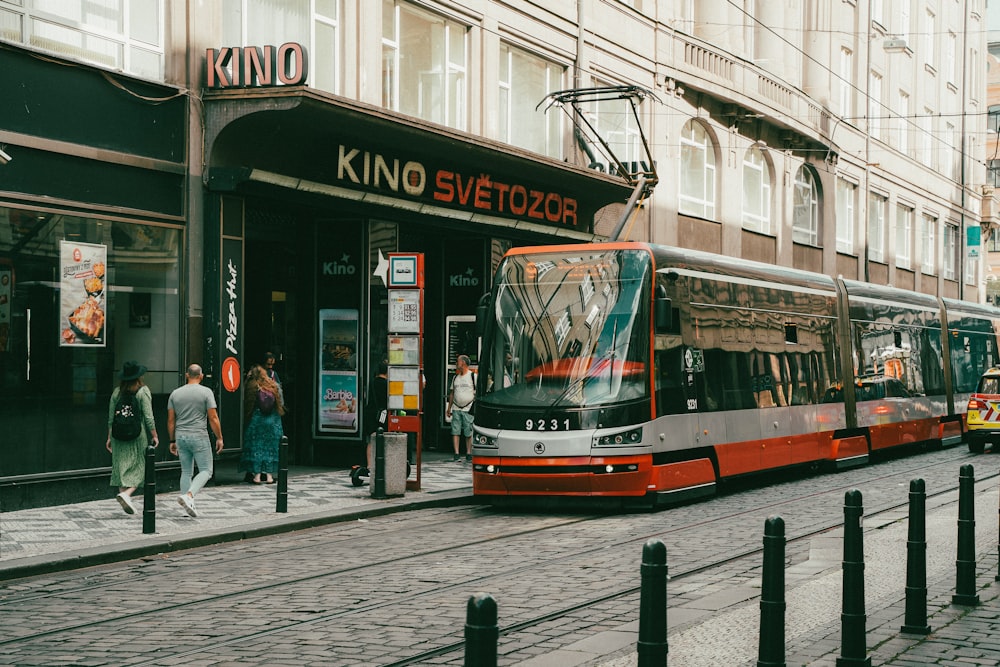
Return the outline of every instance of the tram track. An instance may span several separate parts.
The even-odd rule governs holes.
[[[241,599],[265,596],[277,589],[341,585],[345,582],[361,579],[384,567],[405,568],[407,562],[447,555],[488,545],[495,547],[500,543],[525,539],[552,531],[563,530],[601,518],[595,515],[584,515],[537,528],[499,533],[491,528],[481,539],[460,541],[349,567],[331,568],[302,577],[290,578],[237,590],[107,617],[83,623],[69,624],[0,641],[0,647],[24,644],[119,624],[152,619],[193,608],[204,608]],[[474,586],[489,591],[491,582],[514,579],[537,567],[536,563],[528,563],[416,592],[408,592],[377,601],[357,604],[328,613],[312,609],[308,618],[297,620],[283,619],[278,626],[259,631],[237,633],[223,640],[168,654],[172,661],[231,645],[260,643],[275,635],[293,632],[347,617],[358,616],[388,607],[412,604]],[[832,483],[819,490],[798,494],[769,503],[758,504],[714,517],[688,521],[661,530],[635,535],[617,544],[614,548],[627,549],[654,536],[659,538],[695,530],[707,524],[737,520],[750,513],[770,512],[842,491],[858,484]],[[624,586],[602,594],[507,625],[499,630],[502,638],[616,599],[637,594],[639,586]],[[675,581],[760,554],[762,548],[745,548],[730,552],[698,566],[672,571],[671,579]],[[864,485],[885,485],[927,470],[954,465],[955,461],[934,461],[883,474],[865,475]],[[460,639],[423,651],[401,660],[384,664],[409,665],[454,653],[465,645]],[[123,584],[118,580],[101,585],[59,590],[48,595],[7,599],[0,607],[28,601],[40,601],[43,597],[78,596]],[[808,539],[842,525],[840,517],[803,528],[787,538],[788,544]],[[609,547],[602,545],[545,561],[548,566],[570,565],[574,560],[583,562]],[[345,539],[340,539],[259,554],[262,559],[308,549],[325,550]],[[866,517],[897,511],[907,504],[905,498],[902,502],[887,503],[868,509]],[[929,500],[954,492],[958,484],[927,493]],[[153,664],[169,657],[160,654],[150,660],[130,664]],[[182,575],[198,577],[202,568],[185,569]],[[976,480],[980,484],[993,479],[998,475],[989,475]],[[246,562],[245,554],[226,563]],[[877,465],[864,469],[877,474]],[[219,568],[219,560],[213,560],[211,567]],[[470,517],[469,521],[481,521],[483,517]],[[828,476],[829,480],[836,482],[837,476]],[[454,526],[455,516],[447,518]]]

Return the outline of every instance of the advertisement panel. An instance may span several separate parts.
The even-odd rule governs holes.
[[[107,312],[106,308],[107,247],[103,245],[60,241],[60,346],[79,346],[106,347],[106,336]]]
[[[318,312],[320,349],[318,357],[320,361],[317,401],[318,427],[320,431],[344,434],[357,433],[359,425],[358,334],[358,309],[322,309]]]

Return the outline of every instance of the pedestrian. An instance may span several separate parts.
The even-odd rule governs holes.
[[[275,369],[276,357],[272,352],[269,351],[264,354],[264,368],[268,377],[276,383],[280,389],[282,383],[278,374]]]
[[[145,476],[145,455],[148,444],[147,431],[154,447],[158,446],[158,438],[152,411],[152,397],[149,388],[144,385],[142,378],[148,368],[135,361],[128,361],[123,364],[119,386],[113,391],[109,404],[107,450],[112,454],[111,486],[117,486],[119,490],[116,499],[127,514],[135,514],[135,508],[132,502],[132,495],[139,486],[143,484]],[[128,419],[141,422],[136,436],[128,439],[122,439],[114,435],[115,422],[121,420],[123,411]],[[119,407],[119,397],[127,404],[124,410]]]
[[[252,483],[261,484],[263,475],[267,484],[274,484],[278,467],[279,446],[283,433],[281,416],[285,413],[280,389],[276,382],[269,378],[264,368],[258,365],[253,365],[248,373],[244,389],[244,415],[246,424],[239,470],[253,473]]]
[[[451,431],[453,438],[453,461],[460,461],[460,438],[464,438],[466,445],[466,461],[472,461],[471,445],[473,424],[474,419],[472,413],[476,396],[475,375],[469,368],[470,358],[464,354],[457,357],[456,364],[456,371],[452,381],[445,415],[451,418]]]
[[[388,363],[384,360],[379,363],[376,376],[372,380],[368,399],[370,434],[375,434],[379,428],[386,430],[388,422],[388,382],[387,378],[388,368]],[[364,474],[370,474],[373,467],[373,441],[369,435],[366,447],[366,459],[367,469]]]
[[[178,502],[190,517],[197,517],[194,497],[213,475],[213,454],[208,432],[209,425],[216,438],[215,452],[220,454],[224,446],[221,425],[218,415],[215,396],[211,389],[202,385],[204,374],[200,365],[191,363],[186,372],[186,384],[172,391],[168,400],[168,428],[170,439],[170,452],[179,457],[181,465],[180,488],[181,494],[178,498]],[[198,474],[192,478],[194,466],[198,467]]]

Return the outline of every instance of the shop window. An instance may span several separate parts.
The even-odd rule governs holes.
[[[100,446],[65,447],[66,442],[102,442],[107,429],[108,402],[124,361],[136,360],[148,368],[144,381],[153,393],[157,423],[165,425],[165,397],[177,384],[184,362],[180,357],[180,229],[121,221],[113,221],[48,212],[0,207],[0,397],[18,407],[10,410],[4,424],[7,445],[0,445],[3,476],[109,466],[107,452]],[[31,438],[31,448],[12,448],[23,439],[18,434]]]
[[[389,109],[462,130],[467,129],[467,36],[468,30],[466,26],[421,9],[401,0],[383,0],[382,19],[383,90],[382,105]]]
[[[499,68],[499,137],[502,141],[555,158],[562,158],[562,120],[564,115],[555,108],[542,114],[535,108],[547,95],[563,88],[563,67],[507,44],[501,44]]]

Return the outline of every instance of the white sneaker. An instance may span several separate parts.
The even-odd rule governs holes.
[[[116,498],[124,511],[128,514],[134,514],[136,510],[133,504],[129,495],[124,493],[119,493]]]
[[[178,497],[178,502],[190,517],[197,517],[197,511],[196,511],[193,498],[187,494],[183,494]]]

